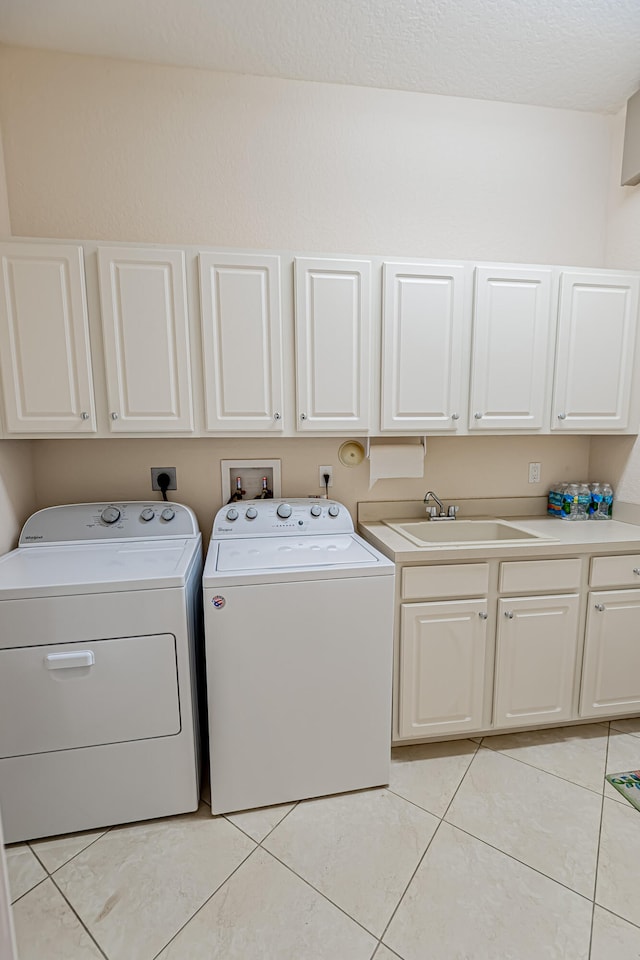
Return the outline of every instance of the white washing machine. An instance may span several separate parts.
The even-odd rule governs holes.
[[[174,503],[127,502],[57,506],[38,511],[24,524],[18,548],[0,559],[0,802],[6,843],[196,810],[199,791],[199,739],[197,725],[196,660],[201,608],[202,547],[196,519],[190,508]]]
[[[374,786],[388,783],[390,758],[394,564],[354,533],[352,519],[344,506],[331,500],[294,499],[245,501],[223,507],[216,516],[204,570],[205,642],[209,728],[212,813],[223,813]]]

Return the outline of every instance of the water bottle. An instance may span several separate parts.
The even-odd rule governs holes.
[[[588,485],[585,483],[581,483],[577,485],[578,487],[577,520],[587,520],[589,516],[589,509],[591,501],[591,492]]]
[[[612,519],[613,489],[608,483],[602,484],[602,496],[603,494],[602,509],[603,515],[602,519]]]
[[[564,494],[563,511],[564,519],[574,521],[579,519],[579,500],[580,484],[576,483],[569,483]]]
[[[602,502],[603,497],[602,492],[602,486],[600,482],[594,482],[590,484],[591,496],[591,501],[589,511],[590,519],[603,519],[599,515],[600,505]]]

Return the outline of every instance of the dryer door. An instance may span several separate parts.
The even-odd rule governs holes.
[[[4,758],[91,746],[175,735],[181,728],[174,634],[152,635],[0,650],[0,757]]]

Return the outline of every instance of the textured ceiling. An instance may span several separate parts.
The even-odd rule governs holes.
[[[18,45],[258,75],[379,87],[603,112],[616,111],[640,85],[640,0],[0,0],[0,42]]]

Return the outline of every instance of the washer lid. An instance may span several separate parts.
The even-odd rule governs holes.
[[[379,564],[380,560],[376,552],[354,537],[347,534],[315,536],[264,537],[220,542],[215,569],[220,572],[291,569],[311,569],[321,567],[353,567]]]
[[[200,537],[194,538],[157,541],[76,545],[40,545],[37,549],[21,547],[0,558],[0,600],[34,597],[123,591],[184,586],[195,550],[200,550]]]

